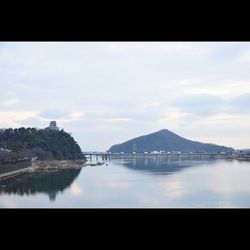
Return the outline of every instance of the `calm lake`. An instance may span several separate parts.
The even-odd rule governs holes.
[[[0,183],[0,207],[9,207],[13,208],[30,207],[44,207],[48,208],[65,207],[101,208],[140,207],[140,208],[177,207],[250,207],[250,162],[242,162],[235,160],[196,160],[174,161],[163,159],[160,162],[153,159],[143,160],[126,160],[118,159],[116,160],[107,161],[107,165],[83,168],[79,170],[73,169],[47,174],[26,175]]]

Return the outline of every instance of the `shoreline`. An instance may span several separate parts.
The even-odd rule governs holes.
[[[39,161],[31,162],[30,165],[25,168],[0,174],[0,182],[7,179],[16,177],[23,174],[28,173],[33,173],[44,172],[44,173],[52,171],[54,172],[66,169],[80,169],[84,167],[91,166],[89,167],[100,166],[104,164],[104,163],[97,162],[96,164],[88,163],[86,162],[88,161],[80,160],[53,160],[49,161]]]

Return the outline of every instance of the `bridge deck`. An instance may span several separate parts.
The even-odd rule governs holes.
[[[101,155],[117,156],[122,155],[120,156],[124,155],[122,156],[129,155],[146,155],[144,156],[148,155],[152,156],[159,155],[165,156],[172,155],[223,155],[225,154],[213,153],[82,153],[85,155],[94,155],[94,156],[98,155],[103,156]]]

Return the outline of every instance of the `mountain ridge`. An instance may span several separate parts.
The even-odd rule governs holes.
[[[222,146],[210,143],[204,143],[187,139],[178,135],[167,129],[161,129],[161,130],[149,134],[136,137],[119,144],[116,144],[110,147],[108,151],[113,153],[122,152],[126,153],[137,152],[150,152],[155,150],[158,151],[177,151],[200,152],[231,152],[235,150],[230,147]]]

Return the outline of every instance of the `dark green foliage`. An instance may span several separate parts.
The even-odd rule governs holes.
[[[112,146],[109,150],[111,152],[122,152],[127,153],[135,151],[138,152],[151,152],[155,150],[158,151],[164,150],[165,151],[171,151],[194,152],[232,152],[234,148],[225,147],[212,144],[198,142],[189,140],[179,136],[168,130],[164,129],[157,132],[147,135],[138,137],[130,140],[123,143]]]
[[[10,149],[14,152],[22,152],[26,151],[31,152],[36,155],[42,160],[51,159],[64,160],[62,159],[69,160],[82,159],[83,157],[80,147],[71,135],[67,133],[62,130],[58,131],[48,129],[44,129],[38,130],[34,128],[19,128],[17,129],[7,129],[3,132],[0,133],[0,148],[2,147],[8,149]]]

